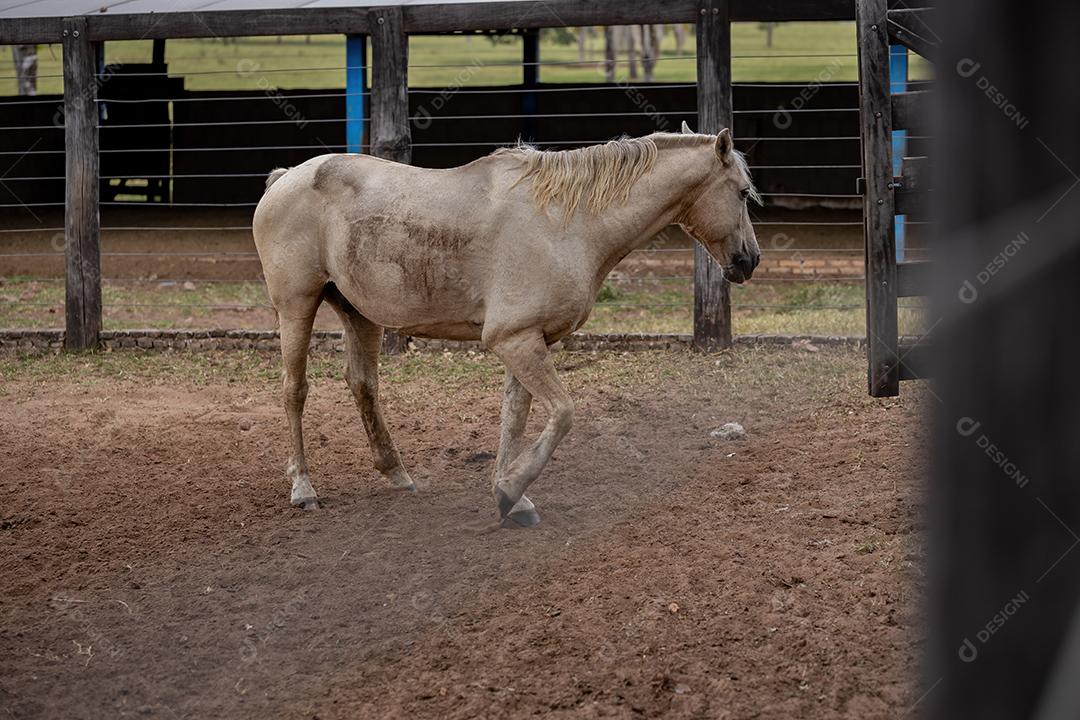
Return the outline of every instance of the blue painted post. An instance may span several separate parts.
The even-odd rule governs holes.
[[[535,89],[538,84],[540,70],[539,65],[539,30],[526,30],[523,34],[523,89]],[[537,111],[537,97],[535,93],[525,91],[522,95],[522,114],[525,116],[522,123],[522,139],[528,142],[537,140],[535,115]]]
[[[366,90],[366,37],[361,35],[348,35],[346,39],[346,144],[348,153],[361,153],[365,127],[365,106],[364,102]]]
[[[908,51],[906,47],[893,44],[890,48],[890,67],[891,93],[896,94],[906,92],[908,88],[909,70]],[[895,177],[900,177],[902,170],[902,159],[906,153],[907,141],[907,130],[894,130],[892,141],[893,165],[893,173]],[[906,253],[905,242],[905,216],[897,215],[895,219],[895,242],[897,262],[904,262]]]

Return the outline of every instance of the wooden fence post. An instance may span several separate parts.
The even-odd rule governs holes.
[[[86,17],[65,18],[62,29],[66,170],[65,211],[65,350],[93,349],[99,345],[102,315],[100,249],[98,124],[97,91],[97,63],[95,45],[88,40]]]
[[[866,249],[867,342],[869,394],[874,397],[895,396],[899,394],[900,371],[897,308],[897,271],[896,267],[894,170],[891,158],[892,128],[890,61],[887,28],[887,0],[856,0],[856,14],[859,72],[859,94],[863,181],[864,228]]]
[[[408,38],[403,29],[403,17],[400,7],[388,7],[369,11],[372,51],[371,90],[371,155],[402,163],[411,163],[411,128],[409,120],[408,85]],[[389,330],[384,336],[383,351],[393,354],[404,352],[407,348],[408,337]]]
[[[731,74],[731,36],[729,0],[702,0],[697,25],[697,79],[698,133],[716,133],[733,125]],[[694,282],[693,343],[695,348],[709,353],[732,345],[730,287],[720,266],[699,243],[694,243]]]
[[[371,155],[402,163],[411,163],[411,129],[409,119],[408,86],[408,36],[404,33],[401,7],[387,7],[369,11],[372,52],[371,87]],[[392,354],[404,352],[407,348],[408,337],[396,332],[389,331],[384,334],[383,351]]]

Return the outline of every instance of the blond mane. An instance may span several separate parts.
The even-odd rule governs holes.
[[[563,151],[542,151],[524,143],[495,151],[492,155],[512,157],[522,164],[523,170],[515,185],[527,179],[532,179],[534,199],[543,211],[554,202],[563,205],[567,223],[582,203],[588,212],[596,215],[617,202],[625,202],[637,181],[654,167],[659,149],[665,147],[699,145],[715,142],[715,135],[656,133],[642,138],[626,137],[601,144]],[[749,171],[743,154],[735,152],[736,162],[746,181],[750,183]],[[758,199],[757,193],[750,184],[753,198]]]

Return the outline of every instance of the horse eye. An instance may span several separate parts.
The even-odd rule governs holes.
[[[750,188],[747,187],[740,190],[740,196],[744,201],[748,199],[750,195]]]

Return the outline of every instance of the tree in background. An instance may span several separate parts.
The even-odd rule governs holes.
[[[619,29],[622,36],[620,45],[626,50],[629,80],[638,80],[638,69],[637,32],[637,26],[624,26]]]
[[[16,74],[19,95],[30,96],[37,95],[37,76],[38,62],[36,45],[17,45],[12,47],[13,58]]]
[[[604,59],[605,79],[609,82],[615,82],[618,59],[621,53],[625,52],[629,79],[636,81],[639,77],[639,58],[644,82],[653,82],[656,64],[660,58],[665,29],[665,25],[634,25],[613,27],[608,25],[603,28],[605,48]],[[579,28],[576,34],[579,51],[579,59],[586,60],[586,38],[593,28]],[[675,35],[678,42],[680,28],[685,42],[685,27],[675,25]]]
[[[776,25],[776,22],[764,22],[759,24],[759,28],[765,32],[766,38],[766,47],[771,49],[773,46],[773,36]]]
[[[604,26],[605,48],[605,78],[608,83],[615,83],[616,62],[618,53],[616,32],[616,28],[609,26]]]
[[[676,45],[676,53],[680,56],[684,56],[687,36],[687,27],[683,24],[677,24],[673,26]]]
[[[641,59],[645,82],[652,82],[654,77],[654,70],[661,53],[661,49],[664,33],[664,25],[643,25],[635,26],[639,39],[641,50]]]

